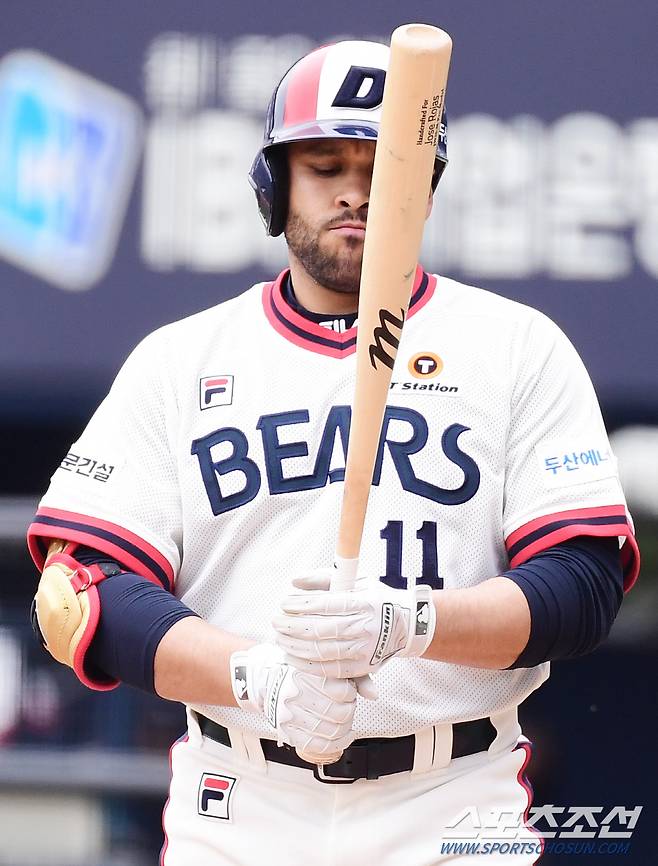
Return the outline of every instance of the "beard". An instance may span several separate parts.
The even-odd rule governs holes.
[[[337,250],[325,249],[321,247],[319,230],[314,231],[297,213],[290,213],[286,224],[285,235],[288,247],[301,263],[308,274],[318,284],[332,291],[347,294],[357,294],[359,289],[362,263],[363,243],[360,239],[353,237],[340,238],[341,244]],[[343,214],[340,218],[330,221],[337,224],[345,220],[355,220],[360,219],[352,214]]]

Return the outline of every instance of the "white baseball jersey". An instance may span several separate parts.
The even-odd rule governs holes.
[[[31,530],[33,555],[41,563],[47,538],[61,537],[84,542],[116,557],[124,566],[162,583],[210,623],[260,642],[275,639],[270,623],[293,577],[332,563],[340,509],[355,367],[355,327],[339,334],[304,319],[282,299],[282,274],[274,283],[258,284],[239,297],[153,332],[130,355],[107,397],[54,475]],[[541,313],[488,292],[419,270],[394,369],[368,510],[359,573],[400,586],[413,577],[438,589],[473,586],[557,543],[582,534],[620,536],[630,584],[637,572],[637,549],[597,401],[584,366],[564,334]],[[380,696],[377,701],[359,701],[355,719],[356,736],[400,736],[432,724],[481,718],[518,704],[548,676],[548,664],[530,669],[493,671],[419,659],[394,659],[375,676]],[[263,717],[235,708],[196,706],[201,713],[227,726],[271,736]]]

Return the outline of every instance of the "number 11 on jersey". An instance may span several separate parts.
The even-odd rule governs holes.
[[[380,537],[386,541],[386,557],[385,574],[379,579],[393,588],[402,589],[407,588],[407,578],[402,577],[403,521],[390,521],[380,532]],[[437,530],[437,524],[433,521],[424,521],[421,526],[416,532],[416,538],[422,543],[422,573],[417,582],[430,585],[434,589],[443,589],[443,580],[438,573]]]

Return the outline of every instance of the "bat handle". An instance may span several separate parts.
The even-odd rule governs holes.
[[[345,558],[336,554],[334,562],[334,572],[331,579],[330,586],[330,591],[342,591],[354,589],[358,565],[358,558]],[[362,697],[372,700],[378,698],[378,690],[370,676],[363,676],[355,680],[356,689]],[[316,763],[317,758],[306,754],[298,749],[298,755],[310,763]],[[339,759],[341,754],[326,757],[321,763],[333,763]]]
[[[358,558],[345,558],[338,555],[335,556],[335,570],[331,580],[331,590],[336,591],[352,590],[355,585],[358,566]],[[358,692],[364,697],[371,700],[376,699],[378,695],[378,691],[371,677],[365,676],[357,679],[355,682]]]
[[[331,579],[331,590],[341,591],[353,589],[355,585],[359,559],[357,558],[345,558],[336,554],[334,563],[335,569]]]

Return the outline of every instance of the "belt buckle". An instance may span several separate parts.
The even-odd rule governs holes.
[[[313,769],[314,778],[320,782],[327,784],[352,784],[358,779],[351,777],[327,776],[323,768],[326,765],[316,764]]]
[[[328,784],[351,784],[362,778],[370,778],[369,765],[369,751],[363,742],[355,741],[344,751],[339,759],[331,764],[324,765],[316,764],[313,771],[316,779],[321,782]],[[330,768],[336,767],[336,775],[326,772]],[[347,775],[338,775],[341,771]]]

